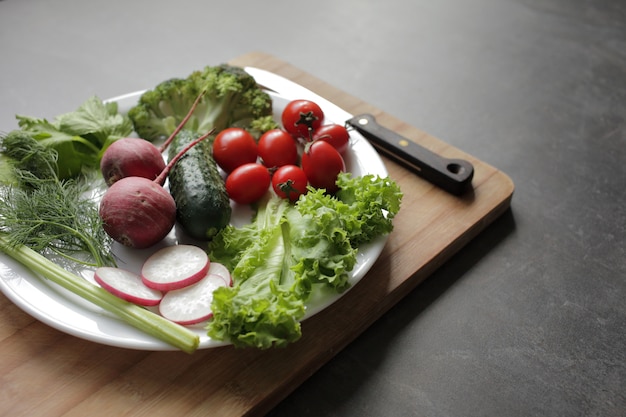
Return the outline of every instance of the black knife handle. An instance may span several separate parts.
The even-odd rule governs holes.
[[[360,133],[380,152],[400,163],[413,171],[418,175],[437,186],[455,195],[460,195],[466,192],[471,186],[474,170],[473,166],[470,162],[460,159],[450,159],[442,157],[406,138],[378,124],[373,115],[369,114],[360,114],[346,121],[346,125],[354,128]]]

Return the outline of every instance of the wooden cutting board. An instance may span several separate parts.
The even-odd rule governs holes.
[[[179,352],[146,352],[104,346],[67,335],[45,325],[24,313],[0,294],[0,414],[16,416],[94,416],[105,415],[188,416],[263,415],[284,398],[501,214],[509,207],[514,187],[509,177],[495,168],[396,118],[272,56],[261,53],[251,53],[232,60],[234,65],[259,67],[284,76],[312,90],[351,113],[373,113],[381,124],[443,156],[468,159],[475,167],[474,192],[461,198],[447,194],[392,162],[385,160],[390,175],[405,193],[401,209],[395,220],[395,227],[379,259],[369,273],[337,303],[303,323],[303,338],[287,348],[264,351],[236,349],[230,346],[200,351],[190,355]]]

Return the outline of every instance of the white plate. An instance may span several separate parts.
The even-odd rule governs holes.
[[[160,351],[176,349],[170,345],[144,333],[125,323],[112,314],[86,301],[64,289],[33,274],[21,265],[0,252],[0,288],[4,294],[24,311],[41,321],[59,330],[84,339],[103,344],[133,349]],[[351,131],[351,147],[345,159],[347,169],[355,175],[374,174],[386,177],[387,173],[384,164],[372,146],[358,133]],[[349,281],[352,287],[367,273],[379,256],[386,242],[386,236],[382,236],[371,243],[360,248],[357,263],[350,276]],[[120,259],[120,266],[137,271],[145,258],[163,245],[176,244],[181,236],[174,230],[162,244],[146,250],[131,250],[118,245],[114,246],[113,251]],[[338,300],[342,294],[337,294],[330,291],[321,291],[308,302],[305,318],[309,318]],[[210,339],[201,325],[192,328],[200,337],[199,349],[203,349],[226,345],[230,343]],[[135,105],[142,91],[110,99],[118,102],[120,112],[126,112]],[[346,121],[340,118],[346,113],[335,106],[329,105],[323,108],[327,123],[333,121],[342,124]],[[280,121],[280,114],[289,100],[283,96],[272,94],[275,119]],[[237,208],[233,211],[232,223],[236,225],[248,222],[250,213],[248,210]],[[85,270],[80,273],[84,278],[94,283],[92,270]]]

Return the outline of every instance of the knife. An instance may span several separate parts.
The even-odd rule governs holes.
[[[274,73],[254,67],[244,67],[245,71],[254,77],[257,83],[267,89],[275,92],[288,99],[307,99],[313,101],[323,108],[332,106],[334,113],[345,120],[345,125],[352,128],[371,143],[378,152],[396,161],[429,182],[452,194],[459,196],[470,190],[474,171],[473,165],[466,160],[445,158],[379,124],[373,115],[369,114],[352,115],[319,95],[292,81]]]

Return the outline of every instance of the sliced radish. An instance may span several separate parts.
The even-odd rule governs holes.
[[[142,281],[139,275],[123,269],[112,267],[100,267],[95,270],[94,279],[103,288],[113,294],[127,301],[143,306],[154,306],[158,305],[164,295],[160,291],[147,287]]]
[[[209,267],[208,274],[212,274],[217,275],[223,278],[227,286],[232,286],[233,282],[232,277],[228,269],[222,264],[215,262],[211,262]]]
[[[141,273],[141,278],[145,285],[151,288],[163,291],[169,291],[179,289],[193,284],[199,281],[206,275],[210,265],[210,261],[206,252],[202,249],[193,245],[174,245],[159,250],[149,257],[142,266]]]
[[[165,294],[159,306],[159,311],[162,316],[176,323],[183,325],[189,325],[196,324],[211,318],[212,314],[211,304],[213,299],[213,293],[217,288],[227,286],[224,280],[221,276],[214,274],[209,274],[197,283],[181,289],[171,291]]]

